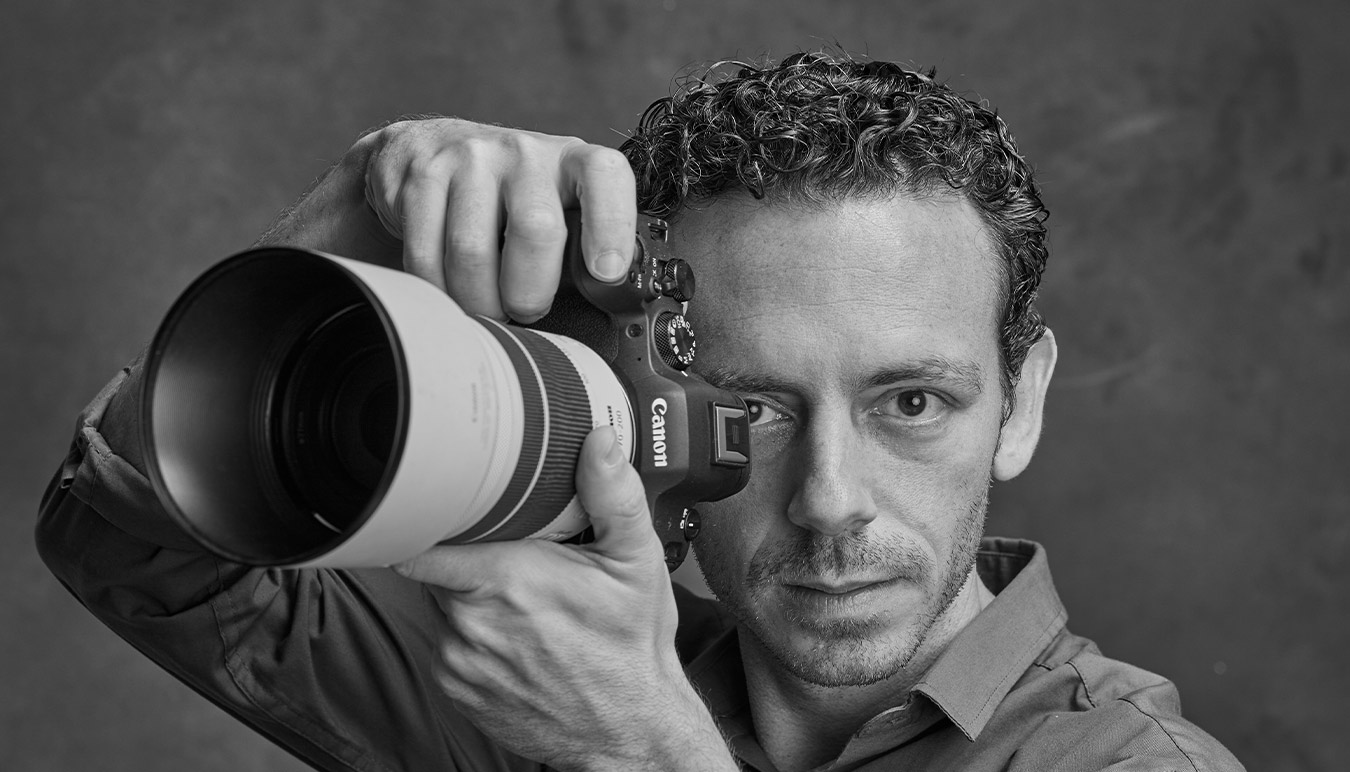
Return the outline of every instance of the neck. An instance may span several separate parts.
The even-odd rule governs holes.
[[[914,685],[922,678],[949,643],[994,598],[973,569],[958,595],[927,631],[919,631],[923,638],[903,667],[876,683],[854,686],[823,686],[800,679],[781,665],[754,635],[742,633],[740,643],[753,722],[759,742],[778,769],[787,772],[811,769],[838,756],[854,732],[875,715],[905,702]]]

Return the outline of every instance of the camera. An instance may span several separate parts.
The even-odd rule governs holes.
[[[223,558],[251,565],[349,567],[389,565],[436,545],[527,538],[585,540],[588,522],[573,488],[582,441],[594,427],[609,424],[643,480],[652,520],[671,570],[679,565],[699,527],[695,503],[723,498],[743,489],[750,472],[750,436],[746,403],[688,373],[698,344],[684,313],[696,286],[689,264],[668,254],[666,223],[651,219],[638,230],[630,272],[612,285],[591,277],[581,257],[579,218],[569,211],[563,277],[554,308],[538,326],[522,327],[467,314],[437,287],[409,274],[315,251],[286,247],[253,248],[220,262],[195,280],[172,305],[147,351],[141,422],[150,483],[168,514],[201,545]]]

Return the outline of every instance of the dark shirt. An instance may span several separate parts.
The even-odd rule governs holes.
[[[318,768],[345,770],[538,770],[541,766],[502,750],[454,710],[429,673],[435,655],[432,616],[440,612],[424,588],[388,570],[294,570],[250,568],[227,563],[197,549],[159,507],[137,459],[120,457],[105,441],[104,413],[129,373],[125,369],[81,415],[71,450],[43,500],[37,543],[50,568],[84,605],[122,637],[214,703]],[[837,759],[821,768],[833,770],[1241,770],[1241,766],[1218,742],[1181,717],[1176,689],[1168,680],[1101,655],[1094,644],[1065,630],[1066,614],[1052,583],[1044,550],[1025,540],[985,539],[979,558],[979,572],[996,599],[957,636],[910,694],[857,729]],[[705,698],[744,769],[776,772],[753,734],[735,624],[715,603],[677,587],[681,619],[677,642],[689,676]]]

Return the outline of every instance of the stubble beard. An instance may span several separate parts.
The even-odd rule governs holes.
[[[984,487],[962,516],[936,593],[927,594],[924,603],[895,633],[879,637],[878,620],[871,618],[844,620],[825,620],[798,613],[789,614],[790,629],[774,631],[769,620],[754,610],[782,577],[798,573],[815,575],[881,568],[887,575],[898,576],[920,587],[931,587],[929,580],[937,568],[928,553],[908,541],[893,539],[878,540],[858,532],[831,538],[803,530],[789,543],[758,551],[752,558],[743,584],[718,558],[695,551],[709,589],[740,622],[742,632],[747,632],[784,668],[802,681],[822,687],[863,686],[886,680],[905,669],[966,584],[975,563],[988,507],[988,486]],[[809,633],[817,642],[808,650],[795,649],[784,637],[795,635],[798,630]]]

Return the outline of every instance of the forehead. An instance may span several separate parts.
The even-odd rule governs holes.
[[[810,207],[769,203],[738,196],[721,198],[680,216],[671,229],[674,251],[693,265],[700,283],[690,311],[700,340],[700,367],[755,363],[754,367],[774,369],[800,367],[810,358],[842,365],[879,358],[963,357],[971,361],[995,357],[1000,275],[997,256],[986,228],[970,204],[956,197],[851,199]]]

